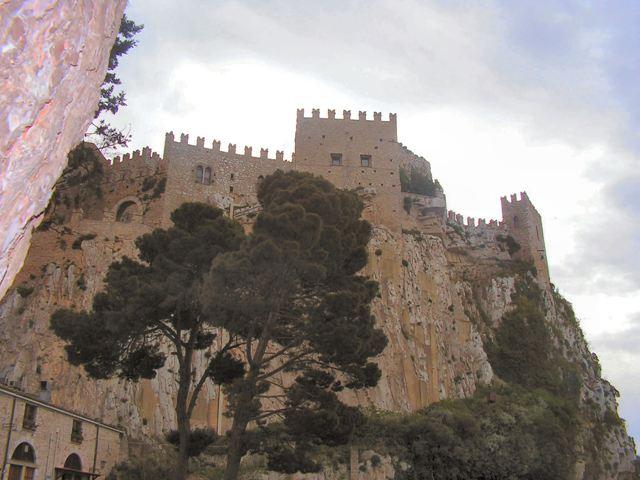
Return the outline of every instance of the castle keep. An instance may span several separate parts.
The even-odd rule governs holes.
[[[510,235],[520,247],[513,253],[517,259],[534,264],[540,281],[548,285],[549,279],[541,217],[524,191],[519,201],[513,194],[510,201],[502,197],[502,221],[467,218],[466,223],[461,215],[447,211],[445,194],[438,185],[429,195],[402,190],[401,172],[415,171],[432,178],[430,162],[410,150],[398,141],[396,114],[391,114],[385,119],[376,111],[371,119],[361,110],[354,119],[350,111],[344,110],[340,119],[334,110],[328,110],[326,117],[321,116],[319,109],[313,109],[309,117],[302,108],[297,111],[294,154],[285,160],[282,150],[271,155],[266,147],[255,153],[250,145],[239,148],[233,143],[224,148],[218,139],[206,144],[204,137],[197,137],[195,144],[190,143],[189,135],[182,133],[178,139],[172,132],[166,134],[163,157],[147,149],[115,159],[112,166],[105,161],[112,182],[148,175],[152,170],[166,174],[166,188],[161,211],[152,215],[144,211],[141,199],[129,195],[116,201],[116,206],[105,211],[105,219],[135,221],[143,224],[169,226],[169,214],[185,201],[197,201],[210,203],[228,211],[230,215],[242,221],[246,216],[255,214],[257,185],[261,179],[278,169],[303,171],[322,176],[340,188],[355,189],[367,199],[366,215],[398,231],[416,228],[427,233],[441,235],[446,233],[447,223],[456,225],[491,242]],[[127,208],[132,209],[123,217]]]

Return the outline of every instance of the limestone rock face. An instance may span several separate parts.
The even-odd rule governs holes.
[[[126,1],[73,0],[61,2],[52,0],[40,1],[25,1],[11,0],[0,5],[0,25],[2,53],[0,57],[0,169],[0,292],[1,299],[20,269],[29,246],[32,228],[37,227],[51,195],[53,186],[65,165],[67,152],[80,141],[94,115],[107,66],[110,50],[118,30]]]
[[[35,233],[28,257],[7,297],[0,304],[0,380],[29,392],[50,397],[54,403],[126,428],[133,437],[156,436],[176,427],[173,400],[176,396],[175,361],[171,358],[154,379],[136,383],[113,380],[88,380],[83,370],[68,364],[62,343],[49,330],[50,315],[58,308],[89,309],[111,262],[125,256],[136,257],[135,238],[167,222],[164,187],[167,176],[166,160],[146,150],[110,165],[92,185],[57,190],[43,226]],[[460,227],[460,223],[420,223],[408,215],[401,217],[401,229],[386,224],[370,200],[376,196],[376,191],[364,189],[365,215],[373,227],[369,250],[369,261],[363,272],[379,283],[379,296],[372,305],[376,320],[390,341],[377,360],[383,375],[375,389],[344,393],[344,400],[352,404],[404,412],[415,411],[444,399],[466,398],[474,394],[479,386],[490,383],[496,376],[487,356],[487,344],[500,326],[505,313],[513,309],[516,286],[525,277],[535,283],[528,265],[513,259],[501,240],[502,229]],[[546,322],[563,357],[579,368],[582,384],[580,408],[586,420],[580,427],[577,451],[576,480],[595,478],[607,480],[630,478],[636,447],[617,416],[617,391],[601,377],[597,357],[590,352],[569,304],[545,283],[540,284]],[[192,421],[193,426],[210,426],[222,434],[231,420],[223,415],[225,402],[219,388],[211,384],[206,387],[197,404]],[[392,478],[394,466],[390,459],[377,459],[375,469],[370,456],[361,451],[351,478],[376,479]],[[294,477],[307,480],[332,480],[346,477],[346,466],[330,467],[322,474]],[[194,364],[198,376],[206,364],[205,352]],[[262,478],[272,480],[287,478],[268,472]],[[237,210],[256,212],[254,203]]]

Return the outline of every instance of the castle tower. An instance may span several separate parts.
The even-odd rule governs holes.
[[[353,119],[350,110],[344,110],[341,118],[336,118],[335,110],[329,110],[326,117],[321,117],[319,109],[313,109],[311,116],[306,116],[303,108],[297,111],[294,168],[323,176],[339,188],[374,187],[379,194],[386,192],[399,190],[397,147],[397,126],[395,114],[390,114],[388,120],[383,120],[380,112],[374,112],[373,117],[368,119],[366,112],[360,111],[357,117]]]
[[[521,260],[532,262],[537,271],[537,279],[549,287],[550,279],[541,217],[525,192],[521,192],[519,201],[516,194],[511,194],[510,201],[506,197],[501,197],[501,202],[503,221],[509,232],[520,245],[520,250],[515,253],[515,257]]]

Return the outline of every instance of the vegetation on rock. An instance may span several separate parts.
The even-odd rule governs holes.
[[[437,180],[434,181],[429,170],[425,173],[412,166],[409,172],[401,166],[399,172],[402,192],[418,194],[432,197],[442,190]],[[405,198],[405,211],[407,208],[407,203]]]

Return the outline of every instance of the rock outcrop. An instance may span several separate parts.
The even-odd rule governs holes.
[[[11,0],[0,4],[0,31],[4,33],[1,40],[0,75],[2,86],[0,93],[0,213],[0,299],[4,295],[21,267],[29,246],[32,229],[38,226],[52,193],[53,186],[66,164],[66,155],[81,139],[92,119],[97,106],[111,48],[117,34],[126,1],[118,0],[105,2],[97,0],[81,1],[25,1]]]

